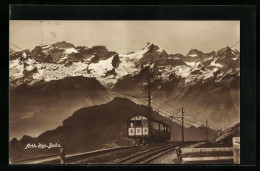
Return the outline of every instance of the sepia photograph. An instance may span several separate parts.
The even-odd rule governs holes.
[[[169,164],[173,165],[198,164],[240,164],[240,20],[235,20],[9,20],[9,27],[9,131],[9,164],[138,164]]]

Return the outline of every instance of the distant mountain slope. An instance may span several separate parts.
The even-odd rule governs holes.
[[[73,115],[64,120],[62,126],[60,126],[55,129],[44,132],[36,138],[25,136],[20,140],[14,139],[10,142],[10,156],[11,160],[15,160],[25,158],[30,158],[55,152],[55,149],[48,150],[34,149],[24,150],[27,143],[40,143],[44,144],[53,143],[60,143],[66,150],[66,154],[72,153],[83,152],[98,149],[115,146],[129,145],[130,141],[127,137],[127,121],[129,117],[138,114],[142,114],[147,115],[147,106],[139,105],[125,98],[116,97],[111,101],[106,104],[82,108],[74,112]],[[205,140],[205,129],[201,128],[189,127],[191,128],[185,128],[185,140]],[[163,117],[156,112],[152,111],[153,117],[168,123],[168,124],[172,126],[172,139],[176,141],[180,140],[181,134],[181,126],[175,123],[170,124],[170,118]],[[209,134],[211,138],[214,134],[214,131],[210,129]]]
[[[87,78],[79,76],[75,77],[71,77],[60,80],[54,80],[47,83],[44,83],[31,86],[25,85],[21,85],[14,89],[10,89],[10,116],[9,114],[10,122],[10,138],[16,137],[20,137],[25,134],[34,135],[34,136],[38,135],[44,131],[48,129],[54,128],[61,124],[63,119],[67,117],[73,112],[78,109],[87,106],[91,106],[95,104],[101,104],[106,102],[111,99],[107,95],[105,87],[100,84],[95,78]]]

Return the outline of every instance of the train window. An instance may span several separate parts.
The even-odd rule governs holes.
[[[159,123],[156,123],[155,121],[155,129],[158,130],[159,130]]]
[[[160,125],[160,131],[163,131],[164,129],[164,127],[161,123]]]
[[[152,128],[158,130],[159,130],[159,124],[155,122],[151,122]]]
[[[136,120],[135,122],[135,126],[142,126],[142,120]]]
[[[134,121],[130,121],[129,124],[130,127],[133,127],[134,125]]]
[[[163,126],[163,131],[167,131],[168,132],[169,131],[169,127],[165,126]]]

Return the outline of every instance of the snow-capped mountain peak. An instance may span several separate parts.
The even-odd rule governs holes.
[[[221,49],[216,53],[220,56],[225,56],[231,58],[240,56],[240,53],[236,50],[233,49],[228,46],[226,47]]]
[[[203,52],[200,51],[196,49],[191,49],[187,55],[185,56],[188,57],[199,57],[204,54],[203,53]]]
[[[10,83],[11,87],[15,87],[21,84],[27,84],[32,85],[36,83],[45,82],[62,79],[68,77],[80,76],[89,77],[95,77],[102,84],[107,87],[112,87],[123,79],[130,77],[134,77],[141,73],[143,69],[147,65],[154,65],[153,70],[155,78],[167,81],[172,73],[181,78],[184,79],[184,84],[188,84],[197,82],[200,80],[205,81],[215,77],[217,72],[219,76],[225,76],[230,69],[239,76],[240,57],[240,53],[228,47],[221,49],[216,52],[204,53],[196,49],[191,49],[186,57],[180,54],[170,55],[159,47],[151,43],[147,43],[145,47],[139,51],[127,54],[119,54],[109,50],[104,46],[94,46],[88,47],[82,46],[76,47],[72,44],[65,42],[56,42],[58,43],[35,47],[31,52],[29,51],[10,52]],[[216,81],[222,80],[218,78]]]

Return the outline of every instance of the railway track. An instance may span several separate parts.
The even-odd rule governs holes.
[[[104,149],[87,152],[80,153],[74,154],[70,154],[65,156],[66,159],[65,160],[66,163],[72,163],[79,160],[97,155],[100,155],[113,152],[129,149],[138,147],[136,146],[121,146],[123,147],[119,147]],[[43,157],[36,158],[23,160],[19,161],[14,161],[13,164],[56,164],[60,163],[60,154],[53,154],[55,155],[51,155]]]
[[[127,156],[131,156],[138,153],[141,154],[139,153],[147,152],[147,150],[155,149],[156,148],[166,146],[166,143],[162,144],[158,144],[143,146],[135,146],[135,148],[131,148],[123,150],[111,152],[100,154],[84,158],[84,159],[73,162],[75,164],[82,164],[86,163],[99,164],[114,164],[118,161],[121,161],[121,159],[126,157]],[[168,143],[167,143],[168,145],[170,144]]]
[[[126,158],[115,161],[116,164],[144,164],[148,163],[153,160],[167,153],[176,149],[177,148],[189,145],[195,142],[186,142],[188,143],[180,144],[169,144],[158,147],[151,149],[145,151],[140,154],[141,153],[136,154],[136,153],[127,157]]]
[[[194,144],[196,142],[187,142],[183,144],[181,143],[170,143],[158,144],[146,146],[127,146],[108,149],[99,150],[88,152],[80,153],[76,154],[66,155],[65,163],[70,164],[82,164],[86,163],[113,164],[144,164],[149,163],[153,160],[179,147],[181,147]],[[55,157],[48,157],[45,159],[35,159],[31,161],[25,161],[20,163],[33,164],[54,164],[59,163],[59,156]]]

